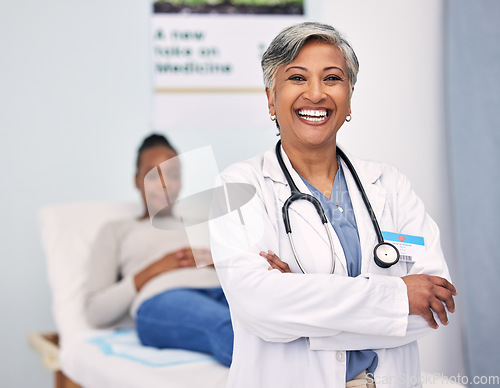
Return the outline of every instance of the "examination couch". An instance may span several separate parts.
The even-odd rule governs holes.
[[[52,293],[52,308],[57,332],[46,332],[30,333],[28,339],[31,347],[41,354],[45,367],[55,372],[55,387],[60,388],[161,388],[223,388],[229,371],[208,355],[189,351],[170,349],[162,350],[141,346],[129,320],[122,321],[116,327],[105,330],[94,330],[85,322],[83,302],[86,275],[90,269],[87,261],[92,243],[101,227],[111,220],[137,216],[139,212],[139,205],[130,203],[74,203],[44,207],[38,214],[50,288]]]

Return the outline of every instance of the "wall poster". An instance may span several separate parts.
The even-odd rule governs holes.
[[[274,36],[285,27],[303,20],[304,0],[171,0],[167,1],[156,1],[153,5],[152,30],[152,70],[154,90],[152,128],[158,130],[201,128],[214,129],[218,128],[247,127],[268,125],[267,106],[260,64],[261,55]]]

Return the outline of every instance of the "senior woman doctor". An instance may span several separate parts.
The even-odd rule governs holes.
[[[287,28],[275,38],[263,56],[262,63],[271,118],[277,122],[281,137],[280,152],[285,165],[298,189],[319,199],[326,214],[334,252],[334,261],[328,236],[315,209],[309,201],[295,201],[289,210],[295,247],[302,269],[296,260],[283,224],[282,209],[291,192],[273,149],[248,161],[232,165],[220,175],[222,184],[245,183],[255,187],[255,196],[237,211],[211,221],[212,251],[216,267],[230,306],[235,336],[233,361],[227,387],[323,387],[366,386],[409,387],[419,386],[419,367],[417,339],[438,327],[435,314],[444,326],[448,323],[447,310],[453,313],[455,289],[449,282],[449,273],[441,251],[437,226],[428,215],[406,178],[391,166],[350,158],[360,178],[382,231],[423,238],[424,247],[388,268],[375,264],[373,250],[377,242],[377,235],[352,174],[336,151],[336,133],[351,116],[351,98],[358,70],[358,61],[350,45],[330,26],[307,22]]]

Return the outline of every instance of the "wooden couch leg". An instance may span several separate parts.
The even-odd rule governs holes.
[[[44,366],[51,371],[54,371],[54,383],[56,388],[82,388],[61,372],[59,360],[59,338],[58,334],[53,332],[47,333],[34,332],[28,334],[28,343],[35,351],[41,355]]]
[[[75,383],[61,372],[62,371],[56,371],[55,374],[55,388],[81,388],[80,385],[79,385]]]

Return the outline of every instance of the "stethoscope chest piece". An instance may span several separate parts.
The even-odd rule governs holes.
[[[387,242],[383,242],[376,245],[374,249],[374,259],[377,265],[383,268],[388,268],[395,264],[399,261],[400,255],[398,250],[395,246]]]

